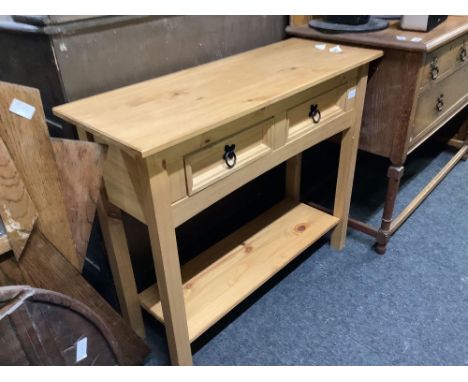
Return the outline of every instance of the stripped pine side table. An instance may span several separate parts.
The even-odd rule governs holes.
[[[361,118],[367,79],[368,63],[382,56],[382,51],[347,47],[339,54],[317,49],[314,42],[298,39],[290,39],[217,61],[56,107],[54,114],[77,126],[81,138],[108,144],[109,148],[104,175],[105,185],[100,202],[99,215],[125,316],[139,333],[144,334],[140,306],[165,325],[172,364],[187,365],[192,364],[191,343],[216,322],[313,243],[332,229],[331,246],[340,249],[344,247]],[[179,261],[175,228],[246,183],[287,160],[286,199],[181,267]],[[301,152],[336,134],[341,134],[341,150],[334,212],[329,214],[299,202]],[[138,294],[136,288],[120,214],[122,210],[149,226],[157,283]]]

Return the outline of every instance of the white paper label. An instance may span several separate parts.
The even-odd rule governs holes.
[[[327,44],[317,44],[316,43],[315,48],[323,51],[324,49],[325,51],[326,45]]]
[[[34,115],[35,111],[36,110],[34,106],[28,104],[15,98],[10,105],[9,111],[22,117],[31,120]]]
[[[84,337],[76,342],[76,362],[78,362],[86,358],[87,356],[87,337]]]
[[[333,53],[341,53],[343,52],[342,48],[338,45],[335,46],[329,49],[330,52]]]
[[[398,35],[396,37],[397,40],[402,41],[406,41],[407,37],[406,39],[406,36]]]
[[[413,42],[418,42],[422,41],[422,38],[420,37],[414,37],[410,40]]]
[[[349,90],[348,93],[348,99],[351,99],[355,97],[356,95],[356,88],[353,88]]]

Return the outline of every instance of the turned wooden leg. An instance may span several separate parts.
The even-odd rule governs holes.
[[[171,206],[171,195],[169,177],[161,159],[151,157],[146,159],[137,159],[138,171],[138,176],[140,180],[140,195],[144,207],[150,238],[157,282],[163,312],[166,334],[172,365],[192,365],[192,357],[186,315],[179,258]]]
[[[377,241],[375,245],[375,250],[382,255],[386,252],[386,246],[390,238],[391,234],[390,230],[392,221],[396,198],[399,188],[401,178],[404,172],[404,166],[391,165],[388,169],[387,175],[388,181],[386,197],[384,205],[384,209],[381,222],[381,226],[377,235]]]

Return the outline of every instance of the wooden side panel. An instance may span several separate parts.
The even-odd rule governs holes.
[[[52,144],[60,174],[65,199],[65,203],[79,260],[79,269],[82,269],[88,245],[89,238],[96,211],[96,206],[100,189],[105,155],[104,148],[98,144],[88,142],[57,139],[52,139]]]
[[[37,211],[32,201],[20,175],[17,170],[3,141],[0,138],[0,215],[4,224],[10,246],[17,260],[19,259],[22,253],[33,228],[38,216]]]
[[[0,135],[8,149],[13,160],[39,213],[38,226],[41,231],[60,252],[75,266],[79,269],[80,263],[76,250],[67,214],[58,170],[52,146],[49,137],[39,93],[36,89],[0,82]],[[9,111],[10,105],[15,98],[35,107],[35,112],[31,120],[17,115]]]
[[[402,155],[406,141],[413,102],[416,92],[418,72],[424,56],[419,53],[387,49],[384,53],[384,58],[370,65],[369,74],[359,146],[361,150],[387,157]],[[397,144],[394,146],[394,139]]]
[[[104,166],[104,181],[109,200],[113,204],[143,223],[146,222],[142,203],[138,194],[138,187],[135,182],[136,166],[135,159],[118,148],[114,146],[109,146],[106,159]],[[185,177],[185,173],[182,156],[178,158],[169,158],[166,162],[167,169],[171,185],[171,193],[172,201],[175,202],[185,197],[187,193]],[[105,142],[95,137],[95,141],[103,143]]]

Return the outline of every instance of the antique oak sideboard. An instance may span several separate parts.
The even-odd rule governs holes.
[[[115,263],[114,276],[123,310],[134,329],[143,334],[140,305],[165,325],[171,359],[173,364],[192,364],[191,343],[256,289],[327,232],[331,231],[331,245],[340,250],[344,245],[367,77],[368,63],[382,56],[382,51],[348,47],[338,54],[316,49],[313,42],[301,39],[290,39],[217,61],[91,97],[54,108],[55,114],[78,127],[81,139],[89,139],[109,145],[104,177],[105,186],[99,205],[99,216],[111,263]],[[175,228],[217,201],[258,176],[287,160],[286,199],[209,249],[180,267]],[[334,212],[329,214],[299,202],[301,152],[337,134],[341,137],[341,151]],[[148,226],[152,248],[157,284],[137,294],[125,236],[120,216],[121,209]]]
[[[307,17],[293,16],[291,20],[293,24],[286,29],[288,34],[295,36],[328,42],[348,44],[355,46],[376,48],[384,50],[383,58],[371,64],[369,70],[369,80],[363,115],[359,149],[388,158],[391,162],[388,169],[388,185],[380,229],[376,229],[351,218],[348,225],[376,237],[376,252],[383,254],[390,238],[457,163],[468,153],[468,138],[466,121],[468,97],[468,69],[466,53],[468,46],[468,16],[449,16],[447,20],[428,33],[400,30],[398,21],[391,21],[388,29],[376,32],[337,34],[322,33],[309,27]],[[464,113],[465,124],[454,142],[459,150],[447,164],[407,206],[397,217],[393,217],[396,199],[407,156],[417,148],[457,113]]]

